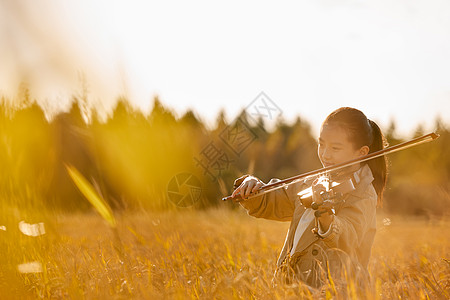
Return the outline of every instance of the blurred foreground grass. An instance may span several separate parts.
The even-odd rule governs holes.
[[[113,230],[98,214],[78,214],[66,215],[37,212],[24,215],[17,211],[5,214],[0,229],[0,299],[189,299],[253,299],[272,299],[307,298],[312,296],[304,287],[296,285],[270,287],[277,257],[282,246],[289,223],[284,223],[257,219],[247,216],[243,210],[210,209],[205,211],[189,211],[150,213],[143,212],[117,215],[117,227]],[[367,299],[442,299],[450,297],[450,243],[448,232],[450,220],[438,220],[426,221],[379,217],[378,231],[369,267],[374,282],[372,291],[363,296]],[[329,286],[324,295],[338,299]],[[45,223],[45,234],[39,225]],[[22,218],[23,222],[19,231],[18,223]]]

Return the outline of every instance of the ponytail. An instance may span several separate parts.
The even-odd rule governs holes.
[[[374,178],[373,185],[376,191],[378,197],[377,206],[382,208],[383,200],[383,192],[384,192],[387,180],[387,160],[386,156],[383,156],[370,160],[367,163],[371,170]],[[387,146],[387,142],[382,133],[378,125],[372,120],[368,120],[372,130],[372,142],[369,153],[375,152],[381,150]]]

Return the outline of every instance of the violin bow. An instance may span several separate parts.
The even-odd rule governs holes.
[[[439,136],[439,134],[433,132],[423,136],[415,138],[405,142],[392,146],[383,149],[358,158],[334,165],[315,170],[298,175],[270,184],[264,185],[245,199],[253,198],[254,196],[264,194],[269,192],[289,185],[309,177],[315,176],[322,173],[332,172],[355,164],[363,162],[383,156],[422,144],[436,140]],[[232,200],[239,202],[243,200],[240,196],[234,197],[229,196],[222,198],[223,201]]]

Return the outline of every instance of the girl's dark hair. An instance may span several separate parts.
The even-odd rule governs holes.
[[[350,143],[351,141],[356,149],[365,146],[369,147],[369,153],[375,152],[381,150],[388,145],[378,125],[374,122],[366,117],[361,111],[354,108],[346,107],[342,107],[332,112],[323,123],[322,126],[330,124],[337,125],[344,129],[347,132]],[[374,177],[373,185],[376,191],[378,198],[378,206],[382,207],[383,193],[386,185],[387,177],[387,160],[385,156],[381,156],[381,157],[369,160],[367,163],[371,170]]]

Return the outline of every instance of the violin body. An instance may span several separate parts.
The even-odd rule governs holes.
[[[339,182],[330,181],[326,178],[321,181],[326,183],[326,191],[320,194],[321,202],[313,202],[312,197],[313,199],[312,186],[304,190],[300,191],[297,195],[299,198],[301,203],[307,208],[312,208],[315,212],[315,216],[318,217],[323,213],[328,212],[334,213],[333,209],[336,204],[344,200],[345,195],[350,192],[355,190],[355,185],[351,177]]]

